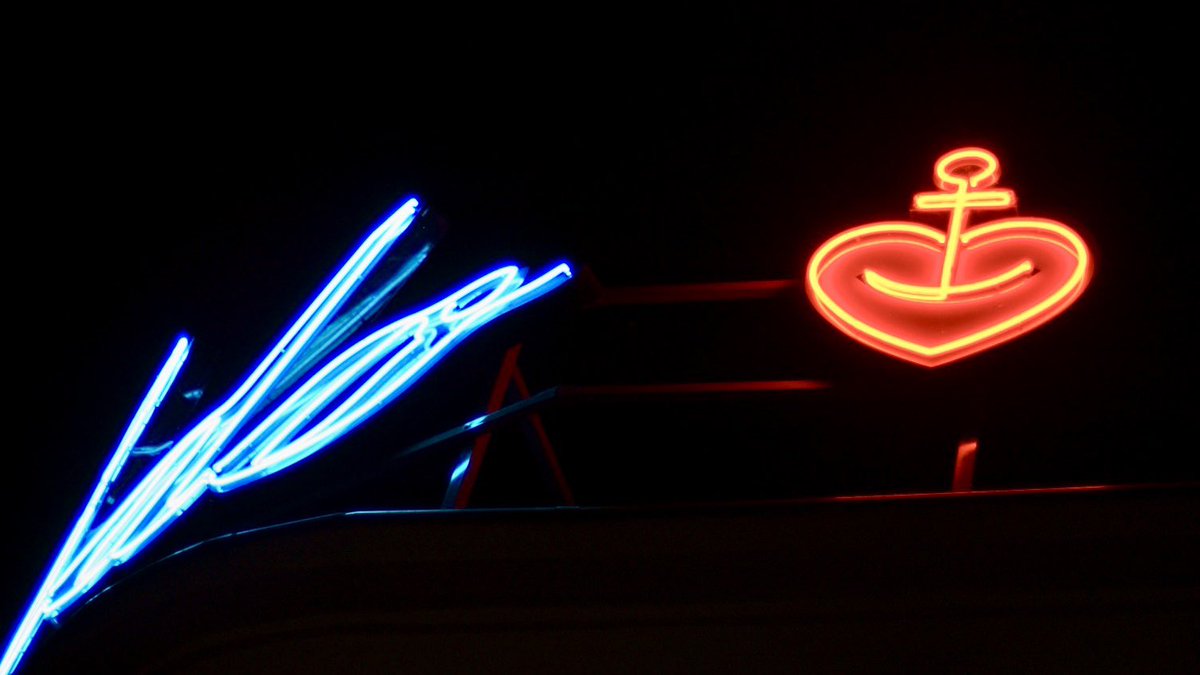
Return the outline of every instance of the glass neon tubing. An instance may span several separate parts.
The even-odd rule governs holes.
[[[163,398],[181,369],[189,354],[191,342],[186,336],[180,336],[135,413],[83,509],[70,531],[28,610],[19,624],[0,662],[0,672],[10,673],[23,655],[37,629],[44,619],[43,613],[37,610],[54,590],[53,586],[94,519],[100,504]]]
[[[527,283],[524,269],[511,265],[497,268],[426,308],[387,324],[335,356],[270,412],[261,416],[264,398],[280,380],[293,381],[303,378],[311,360],[300,357],[330,344],[329,333],[321,331],[416,216],[418,202],[411,198],[370,234],[232,395],[191,429],[159,459],[102,524],[89,531],[99,505],[188,355],[191,340],[180,338],[133,419],[37,593],[10,640],[0,664],[0,675],[14,671],[43,621],[54,617],[88,592],[108,570],[130,559],[207,491],[226,492],[259,480],[311,456],[360,424],[412,385],[458,342],[493,319],[556,288],[571,277],[570,265],[562,263]],[[356,383],[360,383],[335,409],[317,421],[312,421]],[[416,254],[401,274],[406,277],[428,252],[427,247]],[[239,439],[241,428],[261,417],[254,429]],[[291,364],[306,364],[298,372]]]

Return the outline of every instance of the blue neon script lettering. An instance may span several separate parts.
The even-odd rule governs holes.
[[[86,594],[109,570],[134,556],[206,492],[228,492],[280,471],[320,451],[399,396],[462,339],[500,315],[543,295],[571,278],[571,268],[563,262],[530,281],[519,266],[502,266],[480,277],[435,303],[385,325],[339,353],[310,375],[315,357],[341,329],[334,320],[346,301],[416,217],[418,202],[412,198],[385,220],[364,241],[233,394],[177,440],[99,525],[93,526],[99,507],[188,356],[192,341],[180,336],[135,414],[0,660],[0,674],[12,673],[44,620],[53,618]],[[427,248],[417,252],[400,273],[405,278],[424,258]],[[300,381],[281,403],[267,411],[279,389]]]

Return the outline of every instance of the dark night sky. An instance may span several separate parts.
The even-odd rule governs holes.
[[[571,290],[489,327],[431,374],[410,405],[402,402],[347,442],[343,460],[319,465],[344,485],[361,484],[380,454],[480,412],[499,353],[522,338],[533,384],[817,377],[845,386],[839,395],[808,410],[800,400],[692,408],[573,410],[558,421],[564,465],[590,504],[645,500],[668,479],[665,495],[696,500],[938,488],[936,472],[961,434],[981,436],[980,482],[995,487],[1198,479],[1200,471],[1183,434],[1190,403],[1193,291],[1184,185],[1194,125],[1180,89],[1187,80],[1168,26],[1093,9],[1055,13],[991,6],[916,17],[894,9],[879,17],[794,12],[780,15],[484,17],[470,30],[451,20],[386,28],[366,16],[350,32],[285,32],[277,26],[145,35],[124,31],[88,35],[56,56],[33,52],[9,87],[10,230],[8,327],[15,466],[0,497],[9,545],[0,622],[13,621],[175,335],[184,330],[197,339],[183,386],[205,386],[204,407],[220,399],[374,222],[408,195],[418,195],[451,225],[440,247],[388,316],[504,259],[540,267],[561,259],[590,266],[607,285],[792,278],[818,243],[852,224],[905,217],[912,192],[929,189],[932,161],[951,148],[974,143],[995,150],[1024,213],[1063,220],[1090,240],[1097,258],[1096,277],[1076,306],[1027,337],[962,363],[927,372],[871,352],[835,333],[799,295],[766,305],[583,315]],[[330,508],[431,505],[449,456],[412,465],[412,477],[329,491],[313,506],[286,485],[321,486],[321,476],[301,470],[221,506],[206,497],[174,543]],[[949,416],[898,430],[890,421],[930,405]],[[632,433],[652,418],[688,431],[677,449],[671,435]],[[489,493],[496,503],[539,502],[494,480]]]

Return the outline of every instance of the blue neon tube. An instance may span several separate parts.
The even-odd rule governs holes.
[[[562,263],[529,280],[524,269],[513,265],[500,266],[425,307],[381,327],[330,358],[323,359],[405,281],[428,254],[428,245],[417,250],[376,295],[339,315],[345,304],[417,217],[418,201],[411,198],[372,231],[232,394],[179,438],[98,525],[94,523],[99,506],[183,365],[192,345],[187,337],[179,338],[139,407],[7,645],[0,663],[0,674],[13,673],[44,622],[58,615],[86,595],[111,569],[127,561],[159,535],[206,492],[221,493],[243,487],[289,467],[324,449],[400,396],[463,339],[496,318],[553,290],[572,277],[569,265]]]

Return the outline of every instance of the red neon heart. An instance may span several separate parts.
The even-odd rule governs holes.
[[[934,172],[942,192],[917,194],[915,209],[952,211],[950,233],[915,222],[882,222],[851,228],[825,242],[810,259],[806,277],[807,292],[818,311],[835,326],[858,341],[896,357],[931,367],[954,361],[1012,339],[1040,325],[1062,312],[1082,293],[1090,277],[1091,260],[1086,244],[1072,229],[1056,221],[1034,218],[1008,218],[965,228],[967,210],[982,208],[1011,208],[1016,199],[1008,190],[981,190],[996,182],[998,163],[990,152],[968,147],[943,155]]]

